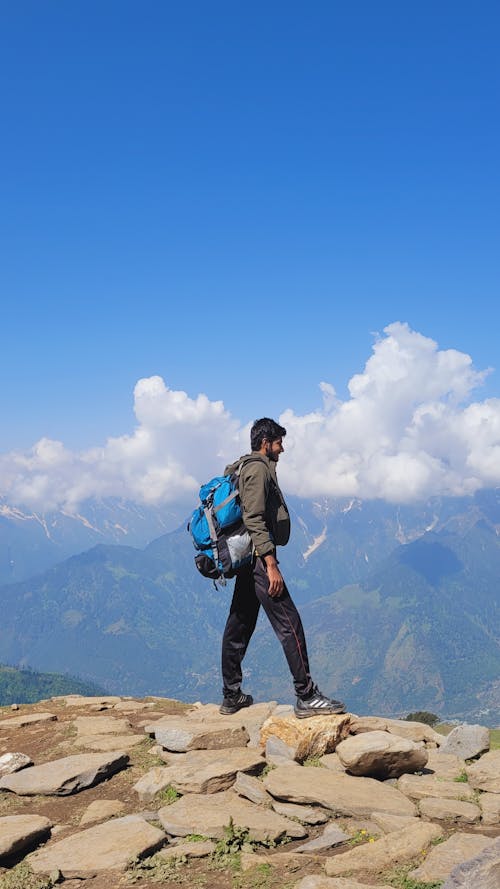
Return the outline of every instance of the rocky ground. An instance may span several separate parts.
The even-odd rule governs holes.
[[[370,887],[500,889],[500,750],[489,751],[489,732],[478,726],[459,726],[445,738],[422,723],[346,715],[297,720],[290,709],[272,703],[257,704],[230,717],[220,717],[216,705],[187,705],[173,700],[67,696],[33,705],[0,709],[0,886],[4,889],[45,889],[61,883],[67,889],[109,889],[131,886],[196,887],[203,889],[366,889]]]

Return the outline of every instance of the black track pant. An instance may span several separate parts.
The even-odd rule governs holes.
[[[302,697],[311,691],[312,685],[305,639],[301,618],[286,587],[279,597],[272,598],[268,592],[269,584],[266,570],[262,559],[256,558],[253,565],[240,572],[237,577],[231,606],[223,637],[222,648],[222,661],[223,691],[225,696],[240,690],[242,679],[241,664],[256,625],[260,605],[262,605],[281,644],[293,678],[296,695]]]

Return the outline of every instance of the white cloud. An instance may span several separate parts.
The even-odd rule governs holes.
[[[314,412],[300,417],[289,407],[278,419],[288,428],[284,456],[280,464],[280,479],[284,490],[302,496],[340,496],[379,497],[395,502],[408,502],[435,494],[452,495],[472,493],[480,487],[500,484],[500,399],[473,402],[471,397],[488,372],[475,370],[470,356],[455,350],[440,350],[433,340],[396,321],[377,339],[363,371],[349,381],[349,398],[340,401],[331,383],[320,383],[324,404]],[[247,449],[249,426],[243,426],[226,411],[222,401],[211,402],[203,393],[192,399],[183,391],[173,391],[157,376],[138,381],[133,394],[137,428],[129,435],[108,439],[105,445],[79,453],[67,450],[61,442],[40,439],[28,453],[11,452],[0,457],[0,492],[9,503],[46,511],[61,506],[74,511],[85,498],[117,496],[148,503],[189,502],[195,501],[199,484]]]

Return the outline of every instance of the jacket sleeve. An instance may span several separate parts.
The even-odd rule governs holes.
[[[255,461],[242,468],[239,485],[240,495],[244,524],[250,534],[255,549],[259,557],[275,553],[275,545],[272,539],[266,520],[266,504],[270,480],[269,472],[265,465],[262,461]]]

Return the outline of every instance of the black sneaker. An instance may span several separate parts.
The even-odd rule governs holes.
[[[219,707],[219,712],[224,715],[231,715],[237,712],[241,709],[251,706],[253,703],[253,697],[249,694],[241,692],[236,693],[236,694],[228,696],[224,696],[222,705]]]
[[[346,708],[343,702],[331,699],[321,693],[317,686],[314,686],[312,694],[307,700],[297,698],[294,710],[296,718],[306,718],[318,715],[324,715],[341,714],[346,712]]]

